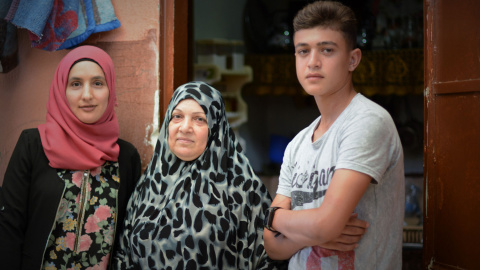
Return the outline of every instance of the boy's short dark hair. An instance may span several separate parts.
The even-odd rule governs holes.
[[[323,27],[342,32],[343,35],[346,41],[347,46],[352,49],[356,49],[357,27],[357,22],[353,10],[339,2],[331,1],[316,1],[306,6],[298,12],[293,21],[294,32],[305,29],[309,29],[317,27]]]

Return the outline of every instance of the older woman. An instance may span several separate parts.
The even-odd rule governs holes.
[[[42,124],[35,128],[23,131],[13,153],[6,171],[3,186],[0,195],[0,262],[2,269],[106,269],[113,250],[116,231],[120,231],[128,199],[134,188],[141,172],[139,154],[133,145],[119,138],[119,127],[114,108],[116,103],[114,66],[111,58],[101,49],[91,46],[82,46],[71,51],[59,63],[51,85],[47,109],[46,123]]]
[[[152,159],[129,202],[124,232],[120,242],[121,246],[114,259],[114,265],[120,269],[263,269],[274,268],[273,262],[266,256],[263,245],[263,213],[271,201],[265,186],[254,173],[227,121],[221,93],[203,82],[192,82],[181,86],[175,91],[169,105]]]

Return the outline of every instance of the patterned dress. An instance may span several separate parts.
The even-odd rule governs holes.
[[[272,269],[276,266],[267,256],[263,244],[263,221],[265,209],[269,207],[271,199],[265,186],[254,173],[235,136],[227,121],[223,100],[219,92],[207,84],[200,82],[192,82],[181,86],[175,91],[169,105],[152,159],[129,201],[125,223],[125,229],[120,240],[120,247],[113,260],[114,268],[121,269]],[[168,127],[173,109],[184,99],[192,99],[198,102],[206,114],[209,131],[208,141],[205,151],[195,160],[186,162],[176,157],[171,151],[168,145]]]
[[[50,235],[44,257],[43,268],[47,270],[66,269],[77,269],[98,270],[107,268],[114,239],[117,199],[117,194],[119,186],[119,171],[118,162],[107,162],[103,165],[93,170],[80,171],[58,170],[58,176],[66,182],[65,191],[57,212],[56,222]]]

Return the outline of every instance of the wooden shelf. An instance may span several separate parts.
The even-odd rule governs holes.
[[[224,100],[227,117],[231,127],[235,129],[248,120],[248,107],[242,97],[242,87],[253,80],[253,74],[251,66],[244,66],[244,68],[240,70],[231,70],[221,69],[217,66],[213,64],[194,64],[195,80],[203,81],[210,84],[222,93],[222,96]]]
[[[400,50],[386,50],[366,51],[362,52],[362,59],[360,64],[354,72],[353,77],[354,86],[357,91],[367,96],[378,95],[392,95],[423,94],[424,85],[423,72],[423,49],[402,49]],[[293,54],[249,54],[245,56],[245,63],[252,67],[254,80],[244,88],[245,95],[307,95],[303,90],[297,79],[295,67],[295,58]]]

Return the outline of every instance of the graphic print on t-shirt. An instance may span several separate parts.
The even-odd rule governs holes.
[[[308,170],[303,173],[295,173],[292,180],[291,205],[292,209],[299,206],[303,206],[305,204],[310,203],[321,198],[325,195],[326,191],[335,170],[335,166],[325,169],[318,170],[314,170],[309,174]]]
[[[333,269],[344,270],[348,270],[355,269],[354,265],[355,257],[355,253],[353,250],[344,252],[340,251],[325,249],[317,246],[313,246],[311,251],[307,259],[306,265],[306,269],[309,270]]]

